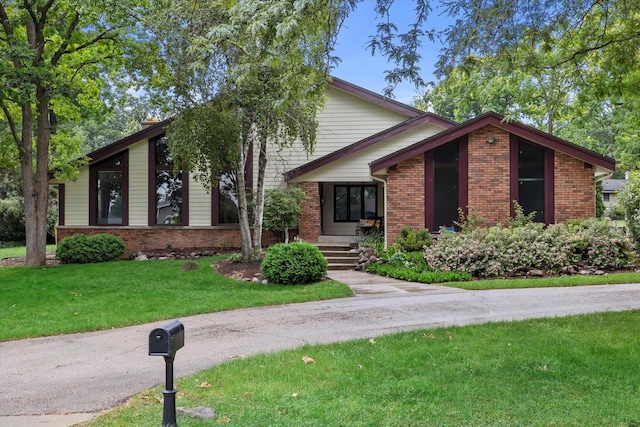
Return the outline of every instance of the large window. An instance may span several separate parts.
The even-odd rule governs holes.
[[[376,217],[377,213],[377,187],[374,185],[336,185],[334,188],[334,218],[335,222],[356,222],[364,218]]]
[[[534,222],[545,222],[545,150],[521,141],[518,144],[518,201],[525,214],[535,212]]]
[[[95,164],[90,166],[90,216],[89,221],[90,225],[128,225],[128,152],[125,151]]]
[[[435,207],[433,216],[434,220],[433,227],[430,229],[436,231],[443,227],[454,227],[454,221],[458,220],[459,194],[459,145],[457,141],[445,145],[434,150],[433,155],[433,202]]]
[[[174,170],[173,160],[168,149],[166,135],[151,141],[150,146],[150,188],[150,192],[153,196],[150,205],[150,225],[188,225],[187,204],[186,198],[188,177],[186,173]]]
[[[235,171],[229,170],[221,174],[218,186],[218,204],[218,224],[239,224],[238,212],[237,179],[237,175]]]

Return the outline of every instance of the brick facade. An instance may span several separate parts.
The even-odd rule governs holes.
[[[425,166],[423,154],[413,157],[390,168],[387,177],[387,224],[386,233],[388,242],[393,242],[400,234],[402,227],[406,225],[418,229],[424,228],[425,216],[425,174],[424,170]]]
[[[485,218],[485,225],[494,225],[509,219],[511,206],[510,193],[510,134],[502,129],[489,125],[468,134],[468,204],[474,212]],[[486,142],[489,137],[496,138],[494,143]]]
[[[184,249],[191,249],[232,250],[239,249],[241,245],[240,233],[238,227],[108,227],[88,226],[84,227],[68,226],[58,226],[57,231],[57,241],[75,234],[95,235],[101,233],[108,233],[122,238],[125,243],[125,253],[122,257],[128,257],[131,253],[171,248],[175,250]],[[262,237],[263,247],[276,243],[273,233],[264,231]]]
[[[302,240],[312,242],[316,242],[322,233],[321,216],[321,203],[320,184],[317,182],[302,182],[298,184],[300,189],[305,192],[308,198],[301,203],[301,212],[299,224],[299,235]]]
[[[593,168],[588,165],[586,167],[584,162],[559,152],[555,152],[554,159],[555,177],[554,184],[555,208],[554,212],[555,218],[555,222],[564,222],[570,219],[582,219],[595,217],[595,180]]]

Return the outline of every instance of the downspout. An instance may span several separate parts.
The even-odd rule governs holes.
[[[382,178],[374,177],[376,176],[371,175],[372,179],[379,182],[383,184],[384,201],[383,205],[384,229],[384,246],[386,250],[388,247],[387,235],[388,237],[387,229],[388,231],[387,224],[387,196],[388,198],[387,191],[387,183],[386,179]]]

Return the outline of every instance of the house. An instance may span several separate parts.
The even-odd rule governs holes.
[[[353,240],[359,219],[370,217],[382,218],[387,242],[393,242],[404,225],[436,231],[458,219],[458,209],[470,207],[490,224],[506,221],[512,213],[512,200],[518,200],[527,212],[535,211],[537,220],[550,223],[595,216],[595,176],[614,171],[614,160],[520,123],[506,121],[496,113],[488,113],[460,124],[387,98],[339,79],[334,79],[327,87],[327,102],[318,117],[319,124],[315,151],[308,156],[300,146],[270,152],[266,179],[267,189],[296,184],[310,196],[302,205],[298,234],[305,241]],[[92,234],[107,232],[123,237],[128,253],[140,250],[204,247],[239,247],[240,238],[235,211],[234,176],[231,172],[221,176],[219,188],[208,191],[187,172],[175,177],[164,134],[169,121],[152,125],[134,134],[90,154],[90,164],[81,169],[77,181],[58,181],[60,214],[58,240],[76,233]],[[248,187],[253,188],[258,156],[253,155],[253,164],[248,166]],[[264,244],[272,243],[269,233],[264,233]]]
[[[615,209],[618,204],[617,199],[618,194],[623,188],[626,183],[626,179],[602,179],[602,193],[603,201],[605,209],[605,214],[609,214],[613,210]]]

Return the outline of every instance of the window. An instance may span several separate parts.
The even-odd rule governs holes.
[[[218,210],[218,224],[239,224],[238,213],[237,180],[237,175],[235,171],[229,170],[221,174],[218,186],[219,203]]]
[[[518,145],[518,201],[524,212],[525,215],[535,211],[534,222],[545,222],[545,150],[520,141]]]
[[[445,145],[438,148],[433,151],[433,202],[435,207],[433,216],[434,220],[431,230],[440,230],[441,227],[454,227],[454,221],[458,220],[459,194],[459,144],[457,141]]]
[[[610,193],[603,193],[603,201],[605,202],[609,202],[610,200]]]
[[[187,187],[188,177],[183,171],[175,172],[172,158],[168,148],[166,135],[158,138],[151,140],[150,145],[150,196],[150,208],[149,213],[151,225],[188,225],[187,205],[186,198],[188,191]]]
[[[90,199],[89,212],[90,216],[89,221],[90,225],[128,225],[128,152],[125,151],[95,164],[90,166]]]
[[[356,222],[363,218],[375,217],[377,214],[377,187],[374,185],[336,185],[334,188],[334,218],[335,222]]]

